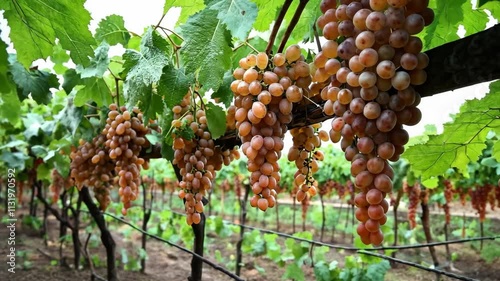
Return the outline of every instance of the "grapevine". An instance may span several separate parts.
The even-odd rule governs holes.
[[[336,1],[323,0],[321,6],[323,14],[316,23],[327,40],[314,60],[313,82],[321,83],[330,80],[329,85],[321,90],[321,98],[325,101],[324,114],[337,116],[331,122],[330,138],[334,142],[340,142],[346,158],[352,164],[351,173],[355,178],[355,185],[361,191],[358,195],[358,218],[361,222],[357,230],[364,243],[378,245],[383,242],[383,234],[379,229],[386,221],[387,203],[384,198],[392,189],[393,170],[387,161],[397,161],[404,150],[404,145],[409,141],[409,136],[403,125],[415,125],[421,120],[421,113],[417,106],[420,102],[420,95],[412,86],[424,84],[427,73],[423,70],[429,63],[428,57],[422,52],[422,42],[416,35],[433,21],[433,11],[427,7],[428,1],[350,1],[338,6]],[[339,45],[339,38],[345,38]]]

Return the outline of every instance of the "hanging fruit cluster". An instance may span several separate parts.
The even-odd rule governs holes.
[[[325,101],[324,114],[337,116],[331,122],[330,138],[334,142],[339,142],[347,160],[351,162],[351,172],[355,179],[355,185],[360,191],[357,196],[360,224],[357,229],[364,243],[378,245],[384,240],[380,228],[386,221],[387,203],[384,198],[392,189],[393,170],[387,161],[397,161],[410,137],[402,125],[415,125],[421,120],[421,113],[417,106],[420,102],[420,95],[412,86],[423,84],[427,78],[424,69],[428,64],[429,60],[426,54],[422,53],[422,42],[416,35],[433,21],[433,11],[427,7],[429,1],[419,0],[391,0],[341,1],[339,6],[335,0],[323,0],[320,7],[323,14],[316,22],[327,40],[314,60],[315,70],[312,81],[319,82],[330,81],[329,85],[321,90],[321,98]]]

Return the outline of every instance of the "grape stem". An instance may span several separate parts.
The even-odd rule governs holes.
[[[315,23],[313,25],[313,30],[315,38],[316,44],[317,44],[318,52],[321,52],[322,50],[321,44],[320,42],[319,35],[316,24],[316,20]]]
[[[95,117],[99,117],[99,114],[87,114],[89,115],[84,115],[85,118]]]
[[[163,26],[158,26],[159,28],[163,30],[163,32],[167,31],[171,33],[183,41],[185,41],[185,39],[180,35],[174,31],[168,28],[162,27]]]
[[[244,46],[247,46],[253,50],[254,52],[259,53],[259,51],[253,46],[248,42],[249,39],[246,39],[248,40],[243,42],[231,50],[233,51],[233,52],[240,48]]]
[[[316,107],[321,108],[322,108],[321,106],[309,98],[305,96],[302,97],[304,98],[316,106]],[[307,115],[307,110],[306,113]]]
[[[162,14],[162,16],[158,22],[155,26],[154,29],[156,30],[159,26],[160,28],[160,25],[166,15],[166,12]]]
[[[299,20],[301,15],[307,4],[309,0],[300,0],[294,15],[290,22],[290,23],[287,28],[282,39],[279,47],[277,51],[279,53],[283,51],[286,44],[292,32]]]
[[[165,30],[169,30],[168,29],[161,27],[160,28],[167,38],[172,45],[173,50],[176,56],[176,64],[178,69],[180,67],[180,63],[179,54],[178,52],[181,47],[174,42],[170,37]],[[180,37],[179,37],[179,38],[183,39]]]
[[[288,9],[293,1],[294,0],[286,0],[283,5],[277,18],[274,25],[270,35],[268,44],[265,51],[268,55],[270,54],[280,27]]]
[[[84,105],[96,110],[101,110],[99,108],[95,106],[88,103],[85,103]]]

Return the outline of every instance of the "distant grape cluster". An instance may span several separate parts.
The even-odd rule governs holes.
[[[279,52],[270,58],[263,52],[252,54],[240,59],[238,68],[234,70],[233,75],[236,80],[232,82],[231,89],[235,95],[234,105],[235,109],[234,119],[236,128],[242,143],[241,149],[248,159],[247,169],[251,174],[250,178],[253,194],[251,201],[251,206],[256,207],[264,211],[275,206],[276,200],[276,189],[281,177],[278,163],[284,144],[283,139],[287,130],[287,126],[292,120],[292,113],[293,105],[302,101],[303,97],[309,95],[309,87],[312,79],[309,65],[305,60],[298,45],[292,45],[286,49],[284,54]]]
[[[227,149],[223,150],[218,146],[216,146],[208,128],[207,119],[204,108],[195,109],[196,103],[193,101],[195,97],[189,92],[183,99],[180,104],[173,107],[174,119],[172,123],[173,131],[172,129],[174,158],[172,163],[178,167],[182,178],[179,184],[180,189],[179,197],[184,200],[187,224],[198,224],[201,220],[201,213],[204,211],[203,198],[212,187],[212,182],[215,177],[217,171],[221,169],[223,164],[228,165],[235,158],[239,158],[239,153],[237,149]]]
[[[339,6],[335,0],[322,0],[320,8],[323,13],[316,23],[327,40],[323,45],[321,50],[314,59],[314,67],[313,82],[330,81],[329,85],[321,90],[321,98],[325,101],[324,114],[337,116],[332,120],[329,136],[333,142],[339,142],[347,160],[351,162],[351,172],[355,179],[355,185],[361,192],[357,194],[357,217],[361,223],[357,229],[364,243],[378,245],[383,241],[383,235],[379,227],[386,222],[387,203],[384,198],[392,189],[393,170],[387,161],[397,161],[404,150],[404,145],[409,141],[409,135],[402,125],[415,125],[421,120],[421,113],[417,106],[420,102],[420,95],[412,86],[424,84],[427,75],[423,69],[428,65],[429,60],[426,54],[422,53],[422,41],[415,35],[432,22],[433,14],[426,0],[385,0],[341,1]]]

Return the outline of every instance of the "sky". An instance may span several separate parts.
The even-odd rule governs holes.
[[[141,1],[131,0],[86,0],[85,7],[91,12],[92,20],[90,24],[90,29],[94,31],[100,20],[108,15],[115,14],[123,16],[126,28],[134,33],[142,34],[145,27],[156,24],[161,17],[163,12],[163,6],[166,0],[145,0]],[[442,132],[442,124],[451,121],[450,114],[457,113],[462,103],[467,99],[480,98],[488,92],[488,82],[443,93],[429,97],[423,98],[419,107],[422,112],[422,120],[418,125],[406,128],[412,137],[424,133],[424,126],[427,124],[435,124],[439,132]],[[180,11],[179,9],[173,8],[167,14],[162,22],[162,26],[173,29]],[[0,15],[0,21],[1,39],[8,43],[8,28],[4,19]],[[51,63],[40,59],[36,63],[41,68],[51,68]],[[110,51],[111,55],[120,54],[124,51],[122,47],[115,47]],[[326,121],[322,128],[328,128],[330,121]],[[462,35],[463,30],[459,30],[459,35]],[[488,24],[492,25],[496,22],[492,21]],[[14,52],[11,47],[8,52]]]

